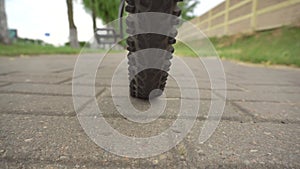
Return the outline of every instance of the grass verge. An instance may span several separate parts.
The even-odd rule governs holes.
[[[0,44],[0,56],[14,56],[31,55],[50,54],[78,54],[80,51],[80,49],[75,49],[68,47],[56,47],[49,45],[44,45],[46,46],[29,43],[15,43],[11,45],[4,45]]]
[[[218,52],[221,58],[231,59],[246,62],[257,63],[261,63],[269,65],[286,65],[300,67],[300,27],[283,27],[278,29],[258,32],[252,34],[244,35],[225,36],[220,38],[212,38],[210,39],[213,44]],[[180,43],[174,46],[177,51],[176,55],[187,56],[197,56],[189,48]]]
[[[50,45],[41,45],[30,43],[29,43],[18,42],[11,45],[4,45],[0,44],[0,56],[11,56],[36,55],[41,55],[46,54],[44,55],[55,54],[79,54],[81,51],[81,49],[76,49],[66,46],[61,47],[57,47]],[[103,53],[107,50],[101,49],[92,49],[84,48],[84,53]],[[111,52],[119,52],[121,51],[116,51],[112,50]]]

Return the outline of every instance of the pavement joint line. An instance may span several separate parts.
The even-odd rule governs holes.
[[[98,168],[99,166],[104,167],[113,167],[111,168],[124,167],[125,162],[130,168],[131,165],[126,158],[120,158],[124,160],[116,160],[110,159],[108,163],[107,160],[101,160],[76,158],[77,159],[72,158],[64,160],[47,158],[43,158],[43,160],[38,158],[18,157],[18,158],[7,156],[0,158],[2,162],[12,163],[17,164],[27,165],[29,166],[34,164],[37,165],[63,165],[63,166],[73,168],[76,164],[80,166],[84,166],[94,168]],[[149,161],[147,166],[153,166],[152,162]],[[115,165],[118,164],[120,165]]]
[[[241,113],[246,115],[247,117],[249,113],[250,114],[251,113],[245,112],[247,110],[243,109],[241,108],[243,107],[238,107],[238,105],[234,102],[230,102],[232,106],[236,107],[237,108],[241,111]],[[225,98],[221,95],[220,94],[215,92],[214,90],[213,92],[214,94],[218,96],[219,96],[219,99],[220,97],[223,101],[227,102],[228,101],[225,95]],[[253,117],[250,116],[253,122],[253,119],[254,121]],[[225,105],[224,110],[226,106],[226,102]]]
[[[51,83],[45,82],[37,82],[29,81],[31,82],[18,81],[20,82],[16,81],[0,81],[1,82],[9,82],[15,84],[33,84],[48,85],[57,85],[57,83],[60,83],[58,82]],[[58,84],[60,85],[69,86],[73,84],[69,84],[61,83],[63,84]]]
[[[265,123],[280,124],[284,125],[285,124],[300,124],[300,121],[294,120],[289,120],[271,119],[257,118],[254,120],[249,120],[243,119],[236,117],[228,117],[222,116],[221,118],[221,122],[233,122],[246,124],[253,123]],[[0,115],[11,115],[26,116],[47,117],[62,117],[77,118],[78,115],[77,115],[75,111],[63,114],[58,113],[54,112],[27,112],[11,111],[7,111],[5,112],[1,112]],[[90,115],[79,115],[82,117],[93,117],[97,116],[102,117],[108,119],[122,119],[128,120],[121,115],[119,114],[102,115],[100,116],[97,114],[92,114]],[[175,120],[179,118],[175,115],[171,116],[167,116],[163,115],[165,116],[161,116],[157,119],[164,120]],[[207,120],[207,116],[198,116],[196,119],[198,121],[203,121]],[[186,116],[185,116],[184,117],[180,117],[180,119],[191,120],[195,119],[192,117]],[[88,102],[84,104],[88,105]]]
[[[256,117],[244,108],[237,104],[238,103],[232,102],[231,104],[238,109],[244,114],[247,116],[251,117],[251,118],[253,122],[256,118]]]
[[[145,166],[152,168],[160,168],[160,166],[155,166],[151,160],[145,159],[130,159],[123,157],[117,157],[120,158],[115,160],[113,156],[109,161],[89,158],[90,159],[76,158],[71,158],[63,160],[57,159],[46,158],[40,159],[41,158],[20,157],[6,156],[2,157],[0,161],[3,162],[7,165],[7,163],[12,163],[15,165],[20,165],[24,168],[29,167],[33,165],[45,166],[50,165],[55,165],[55,169],[58,165],[60,169],[61,167],[66,168],[76,168],[75,165],[79,165],[80,167],[85,166],[85,168],[145,168]],[[228,164],[220,162],[216,164],[215,162],[216,166],[210,164],[206,164],[200,168],[209,168],[218,166],[222,168],[236,168],[237,164],[228,163]],[[279,168],[286,168],[286,165],[278,163],[265,162],[264,165],[269,166],[275,166]],[[178,157],[175,161],[183,165],[188,163],[182,164],[186,160],[183,161]],[[175,151],[177,147],[173,147],[171,151]],[[172,157],[174,160],[174,153],[176,152],[172,152]],[[163,167],[164,168],[168,167],[166,163]],[[168,162],[171,159],[167,158]],[[133,164],[132,161],[136,161]],[[198,162],[196,166],[199,166]],[[179,165],[182,167],[184,166]],[[247,168],[246,166],[243,167]]]
[[[69,77],[68,75],[62,74],[63,75],[58,74],[54,74],[50,72],[18,72],[9,76],[12,77],[43,77],[58,78],[62,78]],[[9,75],[4,75],[7,76]]]
[[[71,94],[60,94],[48,93],[30,92],[12,91],[10,91],[0,90],[0,94],[12,94],[29,95],[52,96],[74,96]],[[300,103],[296,102],[284,102],[268,100],[253,100],[235,99],[226,99],[226,101],[231,102],[245,102],[254,103],[258,102],[263,103],[270,103],[287,104],[292,104],[296,105],[300,104]],[[171,100],[173,99],[177,99],[175,100],[181,99],[180,97],[168,97],[166,98]],[[210,101],[213,99],[209,98],[200,98],[200,102],[202,100],[206,100]],[[91,96],[81,95],[75,95],[78,97],[89,97]],[[195,98],[183,98],[182,99],[193,100],[198,100]],[[111,98],[111,96],[105,96],[102,98]],[[128,97],[126,96],[118,96],[121,97]],[[95,95],[98,97],[98,94]],[[6,85],[10,85],[12,84],[8,84]],[[103,89],[100,91],[101,92]]]
[[[215,89],[211,91],[213,92],[212,93],[219,97],[220,98],[224,101],[226,102],[227,100],[227,90],[226,92],[226,96],[225,97],[221,95],[218,93],[217,92]]]
[[[235,74],[233,74],[229,72],[225,72],[226,78],[227,76],[227,74],[231,76],[235,77],[242,80],[245,79],[245,78]]]
[[[278,93],[282,93],[291,94],[300,93],[300,91],[298,92],[299,91],[295,92],[285,91],[281,91],[279,92],[275,92]],[[266,93],[268,92],[264,92],[262,93]]]
[[[270,100],[252,100],[236,99],[227,99],[227,101],[234,102],[242,102],[257,103],[271,103],[286,104],[293,104],[297,105],[300,104],[300,102],[285,102]]]
[[[240,84],[239,82],[239,85],[243,85],[254,86],[278,86],[291,87],[291,86],[295,87],[299,87],[299,85],[293,84],[277,84],[271,83],[273,84],[267,83],[245,83],[241,82]],[[237,83],[233,83],[231,84],[235,84]]]
[[[97,99],[104,94],[104,93],[107,89],[108,88],[104,88],[98,92],[95,97]]]
[[[188,87],[181,87],[184,89],[193,89],[204,90],[208,90],[208,91],[212,89],[210,88],[206,88],[198,87],[200,88]],[[235,91],[241,91],[241,92],[244,90],[240,89],[213,89],[217,91],[220,90]],[[110,87],[110,85],[104,85],[102,84],[98,85],[100,84],[95,84],[96,87]],[[166,89],[180,89],[177,87],[171,86],[167,86]],[[75,85],[82,86],[92,86],[94,85],[86,84],[77,84]],[[115,85],[115,87],[128,87],[128,85]],[[71,84],[67,84],[65,85],[69,85]]]
[[[48,85],[52,85],[56,84],[68,86],[73,85],[64,83],[67,82],[73,79],[73,77],[69,77],[61,81],[53,83],[43,82],[36,82],[32,81],[28,82],[20,81],[1,81],[0,79],[0,82],[5,82],[17,84],[35,84]],[[184,89],[194,89],[207,90],[211,90],[211,88],[206,88],[200,87],[196,88],[192,87],[181,87]],[[95,84],[96,87],[108,87],[111,85],[107,84]],[[243,91],[245,90],[239,89],[225,89],[228,91]],[[82,86],[93,86],[95,85],[85,84],[77,84],[75,85]],[[169,86],[166,88],[173,89],[179,89],[177,88],[179,87]],[[116,87],[128,87],[128,85],[116,85]],[[76,79],[81,77],[85,75],[77,75],[79,76],[75,77]],[[216,90],[226,90],[224,89],[213,89]]]
[[[263,103],[272,103],[276,104],[289,105],[294,105],[292,106],[300,105],[300,103],[292,102],[286,102],[274,101],[270,101],[254,100],[226,100],[231,103],[231,102],[246,103],[258,103],[256,102]]]
[[[36,82],[32,81],[28,82],[20,81],[1,81],[0,79],[0,82],[6,82],[14,84],[33,84],[48,85],[54,85],[58,83],[59,82],[52,82],[54,83],[49,82],[51,83],[47,82]],[[70,84],[68,85],[73,85],[71,84]]]
[[[276,93],[280,94],[284,93],[282,94],[293,94],[300,93],[300,90],[299,92],[297,91],[298,92],[284,91],[276,91]],[[270,91],[258,91],[261,93],[270,93]],[[255,92],[253,91],[249,91],[251,90],[247,91],[248,92]]]
[[[187,100],[199,100],[199,99],[194,98],[182,97],[167,97],[163,99],[168,100],[178,100],[182,99]],[[203,100],[208,101],[214,100],[215,99],[207,98],[201,98],[200,96],[200,101],[202,100],[203,102]],[[114,98],[126,98],[129,96],[114,96]],[[110,98],[111,100],[112,98],[111,94],[110,96],[104,96],[101,98],[108,99]],[[131,95],[130,98],[132,98]]]
[[[249,90],[245,88],[238,84],[232,84],[234,85],[241,89],[242,91],[247,92],[251,92]]]
[[[52,85],[57,84],[57,82],[55,83],[56,82],[51,83],[45,82],[31,82],[33,81],[29,82],[19,81],[20,82],[16,81],[1,81],[0,79],[0,82],[6,82],[14,84],[35,84],[48,85]]]
[[[0,90],[0,94],[13,94],[28,95],[32,95],[47,96],[54,96],[61,97],[70,96],[74,96],[71,94],[63,94],[47,93],[32,92],[28,92],[14,91],[6,91]],[[80,95],[76,95],[76,97],[80,97],[87,98],[91,96]]]
[[[10,111],[10,112],[7,111],[5,112],[0,113],[0,115],[10,115],[29,116],[36,116],[43,117],[41,116],[50,117],[72,117],[77,118],[77,115],[74,110],[73,114],[69,113],[70,114],[62,114],[50,112],[42,112],[44,113],[36,112],[30,112],[30,113],[14,111]],[[128,120],[119,114],[112,114],[108,115],[102,115],[98,117],[103,117],[109,119],[123,119]],[[231,117],[222,117],[221,121],[228,121],[242,123],[240,122],[244,123],[246,122],[242,120],[237,118]],[[166,120],[175,120],[179,118],[176,116],[167,117],[169,116],[161,116],[157,119]],[[204,121],[208,119],[204,116],[198,116],[196,119],[198,121]],[[94,117],[99,115],[97,114],[93,114],[89,115],[79,115],[82,117]],[[191,120],[195,119],[193,117],[186,116],[188,117],[180,117],[180,119]],[[83,110],[82,108],[81,112]],[[86,102],[85,104],[87,104]],[[300,121],[299,122],[300,124]]]
[[[75,76],[69,77],[63,80],[56,83],[54,84],[62,85],[60,84],[65,84],[65,83],[71,81],[71,83],[73,79],[77,79],[85,75],[82,74],[77,76],[73,77]],[[70,84],[66,84],[67,85],[74,85],[72,83]]]
[[[74,96],[71,94],[60,94],[48,93],[30,92],[12,91],[10,91],[0,90],[0,94],[14,94],[27,95],[31,95],[48,96]],[[254,103],[258,102],[263,103],[270,103],[287,104],[292,104],[296,105],[300,104],[300,102],[284,102],[268,100],[253,100],[235,99],[228,99],[225,101],[232,102],[245,102]],[[200,98],[200,102],[202,100],[210,101],[213,99],[209,98]],[[175,99],[177,100],[181,98],[179,97],[167,97],[167,99]],[[198,100],[195,98],[183,98],[181,99],[194,100]],[[91,96],[79,95],[75,95],[78,97],[89,97]],[[111,96],[105,96],[102,98],[111,98]],[[119,96],[122,97],[128,97],[126,96]],[[95,95],[98,97],[98,94]],[[103,89],[100,91],[101,92]]]
[[[300,92],[296,92],[282,91],[276,91],[276,93],[280,93],[291,94],[300,93]],[[243,89],[244,92],[254,92],[251,90],[249,90],[240,86],[237,84],[235,85],[239,87],[242,89]],[[260,93],[270,93],[270,91],[260,91]]]
[[[94,98],[92,98],[90,99],[80,107],[78,108],[77,112],[75,112],[76,115],[80,113],[81,111],[82,113],[82,109],[83,111],[86,107],[87,106],[92,102],[94,101]],[[97,99],[99,97],[105,92],[106,88],[103,89],[96,94],[95,98]]]
[[[59,85],[62,84],[66,82],[72,81],[73,77],[68,77],[70,78],[67,78],[56,83],[54,83]]]
[[[294,121],[286,119],[268,119],[257,116],[256,116],[252,114],[244,108],[234,102],[230,103],[237,108],[243,113],[248,116],[251,117],[251,118],[254,123],[261,122],[259,123],[265,122],[280,123],[284,124],[289,123],[293,123],[300,124],[300,121]]]
[[[280,85],[271,85],[275,87],[275,86],[279,87],[277,86],[284,87],[299,87],[300,89],[299,85],[291,85],[293,84],[286,86],[287,85],[282,85],[278,84]],[[232,84],[246,91],[247,92],[251,92],[251,90],[249,90],[243,87],[239,84]],[[277,91],[277,93],[295,93],[295,92],[290,92],[282,91]],[[256,86],[252,84],[247,85],[249,84],[244,84],[244,85],[248,86],[246,85],[251,86]],[[260,86],[265,86],[263,85],[257,85]],[[296,93],[298,93],[300,92],[296,92]],[[260,91],[263,92],[265,91]],[[267,93],[266,91],[265,93]]]
[[[16,115],[27,116],[25,115],[30,116],[39,116],[56,117],[75,117],[76,115],[75,111],[70,112],[66,113],[61,113],[53,111],[49,111],[37,112],[39,111],[34,112],[30,111],[32,112],[29,112],[13,111],[4,111],[6,112],[1,112],[0,114],[3,115]]]
[[[53,73],[61,73],[68,72],[73,70],[73,68],[67,68],[63,69],[54,71],[51,72]]]
[[[300,83],[298,82],[292,82],[294,86],[299,87],[300,87]]]
[[[86,159],[80,158],[73,158],[71,155],[69,159],[57,159],[47,158],[39,159],[41,158],[20,157],[7,156],[0,158],[0,161],[8,163],[19,164],[23,166],[21,168],[25,167],[29,167],[32,165],[38,165],[43,166],[48,165],[63,166],[63,168],[67,167],[68,168],[74,168],[75,165],[79,165],[80,167],[84,166],[87,168],[141,168],[145,168],[145,166],[151,166],[151,168],[156,168],[151,160],[143,159],[131,159],[131,162],[128,158],[124,157],[119,157],[118,155],[116,160],[116,157],[112,157],[109,161],[106,159],[101,160],[93,158]],[[90,143],[96,146],[97,146],[94,142]],[[136,162],[132,164],[132,160]],[[174,156],[174,151],[171,155]],[[179,159],[175,161],[180,161],[180,159]],[[107,154],[112,154],[108,152]],[[174,146],[173,151],[175,150]],[[102,147],[101,150],[103,151]]]
[[[4,91],[0,90],[0,94],[13,94],[28,95],[32,95],[47,96],[72,96],[72,94],[62,94],[46,93],[31,92],[27,92],[13,91]]]
[[[11,82],[7,82],[5,83],[4,81],[5,84],[0,85],[0,87],[3,87],[8,86],[12,84]]]
[[[292,120],[287,120],[289,119],[284,120],[276,119],[267,119],[259,117],[255,117],[257,118],[252,122],[255,123],[265,123],[280,124],[300,124],[300,121]]]
[[[19,71],[13,71],[5,73],[0,73],[0,76],[5,76],[17,73],[19,73]]]
[[[92,99],[94,98],[90,99],[86,102],[80,107],[79,107],[77,111],[73,111],[75,112],[75,116],[76,116],[82,112],[91,102],[93,102],[94,99]]]

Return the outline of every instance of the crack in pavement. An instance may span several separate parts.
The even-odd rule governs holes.
[[[60,85],[70,81],[72,82],[73,79],[77,79],[84,76],[83,74],[81,75],[80,75],[73,77],[66,78],[65,80],[60,81],[56,83],[54,83]],[[66,84],[66,86],[73,85],[72,83],[70,84]]]

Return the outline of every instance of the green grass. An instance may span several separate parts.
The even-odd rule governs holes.
[[[295,66],[300,67],[300,28],[294,27],[285,27],[278,29],[259,32],[247,35],[243,35],[227,36],[219,38],[210,38],[211,42],[213,43],[221,58],[237,60],[245,62],[258,63],[268,64],[285,65]],[[189,48],[179,43],[179,45],[174,45],[178,55],[193,56],[197,56]]]
[[[39,55],[60,54],[79,54],[80,52],[89,53],[103,53],[107,50],[101,49],[93,49],[85,48],[82,52],[81,49],[76,49],[66,46],[61,47],[57,47],[50,45],[40,45],[31,43],[19,42],[18,42],[11,45],[4,45],[0,44],[0,56],[25,56]],[[115,53],[120,52],[122,51],[116,50],[111,50],[110,52]]]
[[[15,43],[11,45],[4,45],[0,44],[0,56],[14,56],[31,55],[50,54],[78,54],[80,51],[80,49],[75,49],[68,47],[56,47],[49,45],[45,45],[45,46],[29,43]]]
[[[184,56],[197,57],[197,54],[188,47],[188,46],[181,42],[177,42],[174,46],[175,50],[175,55],[180,56]]]

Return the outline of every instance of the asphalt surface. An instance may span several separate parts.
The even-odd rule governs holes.
[[[226,106],[220,123],[213,135],[203,144],[199,144],[198,139],[202,127],[207,117],[211,101],[211,88],[209,79],[204,67],[197,58],[182,58],[194,73],[197,80],[201,97],[199,114],[195,124],[190,133],[177,146],[162,154],[153,157],[136,159],[115,155],[99,147],[88,137],[79,123],[74,109],[72,97],[72,77],[76,56],[65,55],[54,56],[10,57],[0,57],[0,168],[300,168],[300,70],[292,68],[280,68],[256,66],[223,61],[227,84],[227,91]],[[118,111],[112,100],[110,87],[113,73],[125,54],[112,54],[104,59],[103,63],[99,66],[95,83],[97,100],[106,120],[113,128],[127,136],[146,137],[157,135],[167,129],[176,119],[180,103],[180,91],[174,79],[169,78],[166,91],[167,105],[164,113],[156,120],[148,124],[138,124],[124,118]],[[131,103],[138,109],[146,111],[150,104],[132,98]],[[123,82],[119,87],[128,90],[127,77],[124,77]],[[90,54],[85,56],[88,61],[97,61],[95,55]],[[189,81],[191,77],[182,77],[185,81]],[[80,78],[85,76],[84,74],[74,78]],[[187,84],[184,89],[190,89]],[[88,85],[83,82],[82,86]]]

